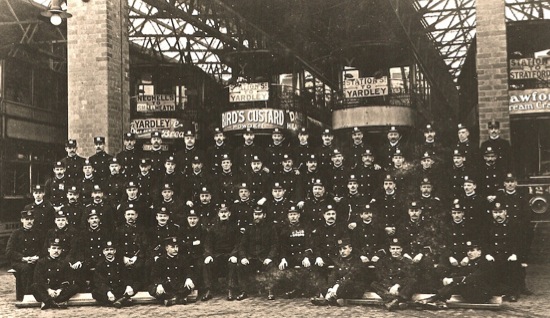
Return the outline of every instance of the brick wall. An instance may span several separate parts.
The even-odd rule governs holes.
[[[508,140],[510,139],[510,124],[508,106],[507,50],[506,35],[505,12],[505,1],[501,0],[485,0],[476,2],[476,11],[477,19],[476,30],[477,52],[476,58],[478,81],[478,101],[480,136],[480,143],[488,138],[487,123],[492,119],[499,121],[501,125],[501,135]]]
[[[106,137],[106,149],[108,153],[114,154],[122,149],[122,137],[125,131],[129,131],[129,52],[128,29],[128,6],[127,1],[114,0],[94,0],[89,2],[77,1],[69,1],[67,10],[74,15],[67,21],[68,45],[68,137],[77,139],[79,144],[79,153],[84,156],[89,156],[94,153],[93,144],[93,136],[100,135]]]

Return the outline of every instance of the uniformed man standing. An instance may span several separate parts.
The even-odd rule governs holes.
[[[218,126],[214,130],[214,134],[213,138],[215,144],[209,147],[206,153],[208,156],[208,166],[214,174],[215,174],[221,171],[220,162],[221,164],[221,157],[226,153],[230,158],[233,154],[233,150],[231,146],[225,141],[226,137],[223,132]]]
[[[460,123],[457,131],[458,139],[455,150],[457,149],[464,155],[467,166],[474,167],[479,163],[480,158],[477,146],[469,139],[470,133],[468,129],[465,125]]]
[[[125,223],[117,229],[117,235],[118,253],[122,256],[124,265],[133,283],[133,286],[138,290],[146,285],[149,272],[146,268],[146,263],[149,259],[149,248],[144,227],[138,225],[137,221],[140,216],[139,212],[131,203],[125,210],[124,215]]]
[[[163,140],[159,131],[155,131],[151,133],[150,144],[151,142],[151,150],[143,153],[143,159],[149,159],[148,163],[151,165],[150,172],[152,179],[152,184],[156,184],[158,181],[157,177],[164,171],[164,165],[166,161],[166,158],[173,154],[168,151],[164,151],[162,147]],[[143,173],[143,169],[141,172]]]
[[[67,179],[74,183],[80,180],[83,176],[82,166],[83,166],[85,159],[77,154],[77,141],[73,139],[68,139],[65,144],[65,148],[67,155],[65,158],[61,159],[61,163],[66,167],[66,175]]]
[[[281,163],[283,160],[283,155],[287,154],[288,157],[290,149],[288,143],[284,141],[286,139],[283,131],[276,127],[272,132],[271,138],[273,142],[269,144],[267,148],[268,158],[268,162],[269,168],[271,172],[277,174],[281,172],[282,168]]]
[[[319,167],[322,171],[325,167],[326,168],[330,167],[331,163],[331,158],[335,148],[334,142],[334,136],[333,132],[329,129],[325,129],[322,134],[321,139],[323,144],[317,148],[316,153]]]
[[[320,179],[316,179],[313,183],[311,193],[312,191],[312,196],[304,201],[302,209],[302,214],[301,218],[303,223],[312,229],[319,225],[322,225],[324,222],[323,214],[325,210],[328,205],[335,207],[336,203],[330,195],[326,192],[326,188],[324,182]]]
[[[179,170],[181,174],[186,175],[190,173],[191,169],[191,165],[193,158],[197,157],[201,158],[205,157],[203,151],[198,148],[196,144],[196,133],[192,130],[186,130],[184,133],[184,141],[185,147],[177,152],[176,152],[175,156],[177,165]]]
[[[82,205],[86,205],[92,202],[92,193],[95,185],[101,186],[102,184],[101,180],[95,176],[94,169],[91,162],[87,158],[83,164],[82,168],[83,172],[83,177],[76,184],[79,188]]]
[[[298,133],[298,144],[293,147],[294,152],[293,156],[296,161],[295,167],[303,174],[306,170],[306,163],[310,156],[315,154],[315,151],[309,142],[309,134],[306,128],[301,128]]]
[[[254,156],[251,162],[251,165],[240,180],[242,180],[241,184],[245,183],[248,185],[250,193],[252,199],[257,200],[261,199],[268,192],[270,187],[271,175],[264,171],[263,167],[263,163],[259,156]]]
[[[352,230],[351,235],[352,245],[357,247],[356,253],[360,258],[362,262],[372,264],[377,262],[383,254],[385,246],[384,245],[387,236],[384,231],[383,225],[381,224],[379,212],[375,211],[374,207],[369,204],[365,204],[360,210],[358,219],[354,219],[347,225]]]
[[[181,246],[183,250],[181,252],[189,262],[195,273],[194,281],[197,289],[201,289],[203,299],[208,301],[211,297],[209,290],[204,287],[203,278],[202,276],[204,263],[204,249],[207,233],[206,225],[201,224],[199,215],[192,209],[187,212],[186,223],[180,227],[179,237],[181,240]]]
[[[378,192],[378,187],[381,182],[381,175],[382,171],[380,166],[375,163],[375,159],[374,154],[371,149],[366,149],[361,157],[362,163],[356,167],[353,171],[354,175],[357,177],[360,189],[363,194],[367,198],[373,199],[376,192]]]
[[[143,155],[139,150],[135,148],[136,142],[135,134],[131,133],[126,133],[123,138],[124,148],[121,152],[116,155],[116,157],[121,166],[123,175],[126,180],[133,177],[139,173],[139,161]]]
[[[485,149],[483,149],[483,156],[484,164],[480,165],[479,169],[481,170],[479,174],[480,178],[480,194],[490,202],[492,202],[496,197],[497,191],[502,188],[503,183],[505,176],[505,171],[501,162],[499,162],[498,158],[495,152],[492,147],[488,147]]]
[[[109,160],[109,169],[110,173],[105,183],[106,187],[107,199],[109,201],[116,207],[120,202],[124,194],[124,190],[126,185],[126,180],[124,176],[120,172],[121,166],[118,159],[114,157]]]
[[[68,254],[71,253],[72,249],[76,248],[76,241],[78,232],[73,226],[69,224],[67,216],[63,210],[57,211],[54,220],[56,227],[47,231],[44,243],[44,254],[46,255],[48,251],[49,245],[53,239],[59,239],[61,244],[63,248],[63,255],[60,257],[64,260],[66,259]]]
[[[239,172],[244,173],[250,165],[251,161],[254,156],[258,156],[264,162],[265,156],[263,147],[260,146],[254,143],[255,134],[252,128],[247,128],[243,135],[244,143],[240,146],[236,148],[234,154],[234,158],[238,158],[235,163],[235,169]],[[223,157],[222,162],[223,164]]]
[[[105,152],[105,137],[101,136],[96,136],[98,137],[94,137],[94,141],[95,149],[96,153],[89,158],[89,160],[93,167],[95,172],[96,177],[98,178],[100,182],[105,182],[109,174],[109,161],[114,157]]]
[[[235,202],[231,205],[231,209],[233,213],[233,219],[236,224],[239,228],[242,233],[244,233],[245,228],[253,223],[253,211],[256,205],[256,201],[250,198],[251,194],[249,187],[246,183],[241,183],[238,187],[238,193],[239,199],[234,201]]]
[[[364,144],[363,138],[364,136],[362,131],[358,127],[354,127],[351,132],[351,137],[352,141],[351,146],[348,147],[348,150],[345,155],[349,169],[356,169],[354,168],[362,164],[362,156],[366,149],[371,149]]]
[[[379,151],[380,160],[382,168],[389,168],[392,164],[392,158],[398,148],[405,157],[409,156],[408,150],[403,139],[401,134],[395,126],[391,126],[387,134],[387,140],[381,147]]]
[[[150,255],[149,262],[155,261],[164,254],[164,241],[166,238],[177,237],[180,235],[181,231],[180,226],[171,220],[170,211],[165,207],[161,207],[156,210],[156,216],[157,224],[148,230],[149,254]]]
[[[112,241],[108,240],[103,243],[102,253],[104,257],[99,261],[95,267],[94,276],[94,281],[95,287],[92,293],[92,297],[97,301],[103,304],[107,304],[117,308],[131,305],[131,297],[135,295],[133,284],[132,280],[125,265],[122,257],[116,254],[116,248]]]
[[[190,265],[189,259],[180,255],[179,250],[179,246],[180,240],[176,237],[171,237],[164,240],[164,247],[165,253],[154,264],[151,273],[151,277],[152,283],[148,289],[150,295],[163,302],[165,306],[170,306],[178,304],[187,304],[186,298],[195,287],[194,278],[194,273]]]
[[[109,231],[114,230],[115,228],[115,207],[112,206],[110,202],[106,202],[103,198],[104,198],[104,194],[103,190],[101,186],[96,184],[92,191],[92,197],[93,201],[84,207],[87,211],[94,210],[96,211],[100,218],[102,223],[102,227]],[[83,224],[85,224],[87,220],[83,219]]]
[[[84,225],[82,221],[84,213],[84,207],[79,201],[79,197],[80,195],[79,190],[76,186],[72,186],[67,189],[66,200],[63,204],[63,210],[67,217],[69,223],[72,227],[76,229],[80,229],[84,227]]]
[[[45,184],[45,199],[51,202],[53,206],[57,207],[62,206],[63,202],[65,198],[66,189],[72,185],[69,181],[65,174],[65,168],[64,164],[60,160],[54,164],[53,173],[54,171],[54,177],[48,179]]]
[[[48,247],[48,256],[39,260],[34,271],[34,282],[32,286],[34,298],[41,303],[41,309],[56,308],[67,309],[67,301],[78,292],[78,286],[72,283],[72,274],[69,265],[63,256],[64,250],[62,240],[58,238],[49,240]]]
[[[507,140],[502,138],[500,134],[500,123],[492,119],[487,125],[489,135],[489,139],[483,141],[480,148],[482,151],[490,147],[494,150],[499,162],[501,163],[502,167],[505,171],[512,171],[512,166],[511,149],[510,142]]]
[[[21,213],[21,219],[22,227],[17,229],[11,234],[6,247],[6,255],[10,262],[10,266],[17,271],[17,279],[21,281],[22,291],[17,294],[18,300],[22,300],[22,296],[31,292],[31,286],[33,282],[33,273],[37,262],[42,254],[42,249],[44,237],[41,231],[34,227],[34,223],[35,219],[33,210],[23,210]]]
[[[26,205],[23,209],[27,211],[32,209],[34,217],[34,226],[37,230],[44,231],[44,232],[54,227],[54,223],[55,209],[53,205],[48,201],[44,199],[45,195],[45,191],[43,185],[36,185],[33,187],[32,194],[35,200],[31,203]]]

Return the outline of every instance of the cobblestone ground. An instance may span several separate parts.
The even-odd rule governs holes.
[[[366,317],[482,317],[550,317],[550,264],[545,265],[532,265],[528,270],[528,283],[535,295],[522,297],[517,303],[504,303],[502,309],[497,311],[462,309],[435,311],[409,309],[398,312],[388,312],[380,307],[364,306],[332,307],[318,307],[311,305],[307,299],[298,299],[292,300],[280,299],[269,301],[259,297],[253,297],[240,302],[235,301],[229,302],[224,299],[224,295],[216,295],[214,299],[207,302],[198,302],[194,304],[176,306],[167,308],[160,305],[138,305],[128,308],[118,309],[93,306],[71,307],[65,310],[54,310],[42,311],[37,308],[19,309],[14,306],[15,300],[15,279],[2,268],[0,272],[0,317],[69,317],[73,318],[88,317],[147,317],[194,316],[225,317]]]

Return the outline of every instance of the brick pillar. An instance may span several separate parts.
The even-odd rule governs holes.
[[[478,0],[476,3],[476,13],[477,17],[476,30],[477,53],[476,58],[478,81],[478,101],[479,117],[480,139],[481,142],[488,138],[487,123],[493,118],[501,123],[501,133],[502,137],[510,140],[510,121],[508,107],[508,79],[507,56],[506,30],[505,9],[505,1],[501,0]]]
[[[93,136],[100,135],[106,137],[106,151],[111,154],[115,154],[122,149],[122,135],[130,129],[129,120],[130,116],[129,95],[129,70],[128,5],[127,1],[115,0],[93,0],[86,2],[79,0],[68,1],[68,11],[74,16],[67,21],[68,49],[68,138],[77,139],[79,146],[79,153],[83,156],[89,156],[94,153]]]

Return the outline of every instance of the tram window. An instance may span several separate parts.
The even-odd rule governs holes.
[[[3,65],[4,65],[2,60],[0,60],[0,98],[3,97],[3,87],[2,83],[3,73]]]
[[[6,62],[5,87],[5,95],[6,99],[14,102],[32,105],[32,67],[21,61],[13,61],[11,60]]]
[[[539,126],[539,130],[538,134],[539,138],[540,160],[540,164],[539,166],[540,170],[539,172],[543,175],[550,175],[550,128],[548,125],[544,125],[540,124]]]
[[[318,108],[322,108],[326,107],[325,102],[324,86],[322,82],[320,80],[316,79],[315,80],[315,88],[316,104]]]
[[[3,184],[2,189],[4,190],[3,196],[23,196],[29,194],[30,184],[30,171],[28,163],[7,162],[5,166],[3,179],[5,183]]]

